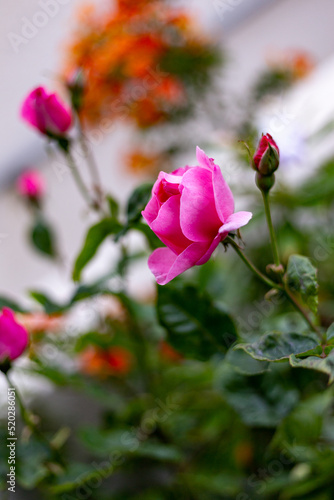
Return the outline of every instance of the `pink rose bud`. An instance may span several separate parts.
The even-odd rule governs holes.
[[[263,176],[269,176],[273,174],[277,169],[279,165],[280,156],[279,149],[277,145],[274,140],[270,134],[267,134],[262,136],[257,150],[254,156],[253,160],[255,169]]]
[[[0,318],[0,364],[7,359],[14,360],[22,354],[27,347],[29,338],[26,330],[23,326],[16,322],[13,311],[7,308],[3,308]]]
[[[234,199],[229,187],[223,177],[220,169],[201,149],[197,148],[197,159],[199,166],[191,167],[187,166],[170,173],[160,172],[152,190],[152,197],[142,214],[149,226],[168,248],[157,248],[150,257],[148,264],[159,285],[163,285],[193,266],[206,263],[217,246],[230,232],[238,229],[248,223],[252,216],[251,212],[240,212],[234,213]]]
[[[44,180],[39,171],[35,170],[27,170],[20,175],[17,180],[17,190],[21,196],[29,199],[38,200],[44,195],[45,191],[45,184]]]
[[[48,135],[60,136],[64,135],[71,126],[72,120],[71,111],[64,105],[56,94],[50,94],[42,87],[38,87],[29,94],[24,101],[21,110],[21,117],[32,126],[36,128],[42,133]]]

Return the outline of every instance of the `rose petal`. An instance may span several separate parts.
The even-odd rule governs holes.
[[[157,217],[150,225],[151,228],[160,239],[165,244],[173,251],[178,254],[182,252],[191,242],[186,238],[182,232],[179,219],[180,207],[180,195],[176,195],[168,199],[161,207]]]
[[[160,205],[155,195],[153,195],[153,196],[150,200],[145,208],[142,212],[142,215],[149,225],[155,220],[158,215],[159,209],[160,209]]]
[[[27,346],[28,342],[28,333],[24,327],[16,322],[14,314],[10,309],[4,308],[0,317],[0,360],[9,357],[12,361],[21,355]]]
[[[190,240],[198,242],[211,242],[215,237],[221,224],[221,221],[218,216],[215,203],[212,181],[212,172],[207,169],[199,167],[193,167],[184,174],[180,187],[181,191],[180,222],[183,234]]]
[[[213,159],[210,159],[202,149],[197,146],[196,151],[196,156],[200,167],[213,171],[213,168],[214,164]]]
[[[52,132],[56,134],[63,134],[68,130],[71,125],[72,119],[70,111],[66,109],[64,105],[55,94],[51,94],[45,102],[45,109],[47,120],[47,129]]]
[[[199,261],[195,264],[198,265],[202,265],[206,263],[210,258],[212,254],[217,247],[221,241],[222,239],[220,234],[218,234],[215,238],[211,244],[209,248]]]
[[[197,159],[201,167],[209,169],[213,172],[213,182],[214,196],[216,207],[217,212],[219,217],[222,222],[225,222],[228,217],[234,212],[234,201],[232,193],[228,185],[224,179],[221,170],[219,166],[215,165],[213,159],[211,159],[206,155],[204,151],[197,147]]]
[[[177,276],[197,264],[205,254],[208,248],[207,244],[201,243],[191,243],[181,254],[177,255],[167,248],[159,248],[154,251],[149,258],[148,263],[150,269],[154,275],[158,284],[165,285]]]
[[[24,101],[21,110],[21,117],[26,121],[33,126],[37,128],[42,132],[45,132],[45,121],[43,117],[44,113],[39,112],[38,114],[36,111],[36,102],[41,103],[45,99],[47,95],[43,87],[38,87],[30,93]]]
[[[229,217],[224,225],[219,229],[219,233],[226,233],[239,229],[239,228],[244,226],[249,222],[252,217],[252,212],[241,211],[233,214]]]
[[[154,185],[152,190],[152,194],[156,196],[160,204],[162,204],[167,201],[168,198],[174,194],[178,194],[178,187],[182,179],[182,175],[175,175],[166,173],[162,171],[158,174],[158,178]]]

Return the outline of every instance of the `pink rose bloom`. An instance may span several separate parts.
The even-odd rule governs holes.
[[[46,134],[50,133],[59,136],[64,135],[71,126],[72,120],[71,111],[64,105],[56,94],[50,94],[42,87],[38,87],[29,94],[24,101],[21,110],[21,117],[32,126],[38,129],[41,133]]]
[[[240,212],[234,213],[234,199],[229,187],[223,177],[220,169],[201,149],[197,148],[197,160],[200,166],[180,168],[170,174],[160,172],[157,180],[152,189],[152,197],[142,214],[149,226],[168,248],[157,248],[149,258],[148,264],[159,285],[163,285],[193,266],[206,263],[217,246],[230,232],[238,229],[248,223],[252,216],[251,212]]]
[[[21,196],[29,198],[38,199],[44,195],[45,191],[45,184],[44,180],[39,171],[35,170],[27,170],[20,175],[17,180],[17,190]]]
[[[16,322],[14,314],[9,308],[3,308],[0,318],[0,363],[7,358],[13,360],[19,357],[27,347],[29,338],[26,329],[18,323]]]

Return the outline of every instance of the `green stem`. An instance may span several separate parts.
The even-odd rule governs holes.
[[[264,203],[265,211],[270,237],[274,262],[275,266],[278,267],[280,266],[280,262],[277,244],[276,236],[272,220],[269,199],[269,191],[265,191],[261,190],[263,198]]]
[[[285,295],[291,303],[300,313],[304,318],[310,327],[319,337],[322,342],[323,340],[323,336],[318,328],[312,321],[307,313],[286,286],[284,289],[284,293]]]
[[[87,163],[94,185],[94,186],[100,195],[102,194],[102,185],[98,168],[95,159],[87,142],[86,137],[79,121],[79,130],[81,147],[84,155],[87,161]]]
[[[322,339],[321,333],[315,324],[314,325],[307,313],[291,293],[286,286],[284,287],[280,284],[276,283],[269,278],[262,274],[248,258],[233,239],[228,236],[224,241],[232,246],[238,255],[252,272],[264,283],[271,288],[276,289],[284,293],[287,298],[303,317],[313,331]]]
[[[243,261],[250,270],[263,282],[268,286],[272,288],[274,288],[282,290],[282,287],[260,272],[244,253],[238,245],[232,238],[228,236],[229,237],[225,238],[224,243],[229,243],[234,249],[238,255]]]
[[[24,405],[21,397],[20,394],[16,388],[16,387],[11,381],[9,377],[8,373],[4,373],[7,380],[9,387],[15,389],[15,398],[18,403],[19,406],[22,419],[27,426],[31,431],[35,431],[35,425],[30,418],[29,413],[26,409]]]
[[[68,162],[69,166],[77,185],[83,197],[88,204],[91,209],[92,206],[92,201],[88,190],[80,174],[79,170],[76,165],[75,161],[70,151],[65,152]]]

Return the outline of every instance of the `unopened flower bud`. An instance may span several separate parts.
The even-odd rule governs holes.
[[[270,191],[270,190],[273,186],[275,182],[275,178],[274,174],[267,176],[257,173],[256,176],[256,184],[261,191],[266,192]]]
[[[29,199],[31,201],[36,201],[40,200],[43,196],[45,192],[45,182],[39,171],[35,170],[27,170],[20,175],[17,180],[17,189],[20,195],[25,198]]]
[[[51,94],[43,87],[36,87],[25,99],[21,108],[21,117],[33,127],[38,129],[41,133],[53,138],[63,137],[72,125],[72,119],[71,110],[63,103],[55,93]]]
[[[279,165],[279,161],[280,157],[279,148],[270,134],[267,134],[262,136],[257,150],[253,158],[253,165],[255,170],[262,176],[271,176],[277,169]]]
[[[77,69],[72,73],[67,82],[67,87],[70,93],[71,97],[72,106],[75,111],[80,111],[82,104],[85,86],[84,75],[82,69]]]

